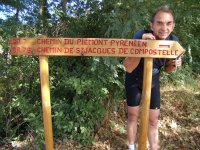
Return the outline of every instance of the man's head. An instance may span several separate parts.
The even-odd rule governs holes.
[[[175,25],[174,13],[173,12],[169,7],[165,6],[160,8],[154,13],[154,15],[152,17],[151,24],[151,28],[155,37],[159,40],[163,40],[167,38],[171,33],[174,29]]]

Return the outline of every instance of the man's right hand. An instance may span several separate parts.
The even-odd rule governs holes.
[[[130,73],[137,67],[139,63],[141,58],[129,57],[127,57],[124,61],[124,65],[127,72]],[[142,39],[145,40],[156,40],[156,37],[151,33],[146,33],[142,35]]]
[[[156,37],[151,33],[146,33],[142,35],[142,39],[145,40],[156,40]]]

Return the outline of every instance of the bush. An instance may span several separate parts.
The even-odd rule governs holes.
[[[195,78],[196,78],[193,72],[191,67],[190,67],[186,64],[179,68],[177,68],[177,70],[170,74],[168,74],[164,72],[161,73],[161,77],[160,78],[161,84],[173,83],[175,85],[181,86],[185,86],[187,84],[191,84],[191,85],[195,84]]]
[[[118,77],[118,71],[123,70],[119,67],[115,66],[110,62],[108,65],[108,61],[114,61],[111,59],[85,57],[87,58],[62,58],[59,60],[56,58],[52,58],[50,66],[54,66],[51,69],[51,81],[53,112],[54,131],[56,137],[66,136],[62,133],[68,133],[72,139],[80,141],[85,145],[93,143],[95,130],[96,130],[100,127],[102,118],[104,117],[106,110],[106,105],[105,100],[110,99],[116,99],[120,96],[121,97],[123,92],[122,85],[120,79],[123,79]]]

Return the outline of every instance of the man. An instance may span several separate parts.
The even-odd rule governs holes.
[[[142,58],[137,58],[129,57],[124,60],[124,64],[126,69],[126,75],[125,84],[127,100],[128,110],[128,123],[127,127],[129,146],[129,150],[135,150],[135,142],[137,130],[137,123],[139,112],[139,108],[142,92],[143,71],[144,59]],[[158,119],[160,111],[160,93],[159,76],[160,70],[163,66],[166,72],[169,73],[173,72],[176,68],[176,66],[181,66],[181,57],[177,60],[173,59],[164,59],[155,58],[153,61],[153,67],[152,84],[151,93],[150,108],[149,117],[148,138],[151,150],[156,150],[159,148],[158,133]],[[134,35],[134,39],[153,40],[173,40],[178,41],[177,37],[170,34],[174,30],[175,24],[175,20],[173,12],[170,8],[165,6],[160,8],[156,11],[152,17],[151,24],[150,23],[151,30],[143,30],[139,31]]]

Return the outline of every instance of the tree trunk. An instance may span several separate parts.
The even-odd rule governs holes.
[[[66,5],[68,1],[69,0],[62,0],[62,10],[65,16],[66,12]]]
[[[16,20],[17,24],[19,20],[19,9],[17,8],[15,16]]]
[[[40,0],[40,4],[39,11],[40,16],[44,19],[43,20],[45,19],[45,21],[48,17],[47,2],[47,0]]]
[[[48,27],[47,26],[47,20],[49,13],[48,15],[47,4],[47,0],[40,0],[39,13],[40,18],[39,16],[40,20],[41,18],[42,30],[41,31],[43,35],[46,35]]]

